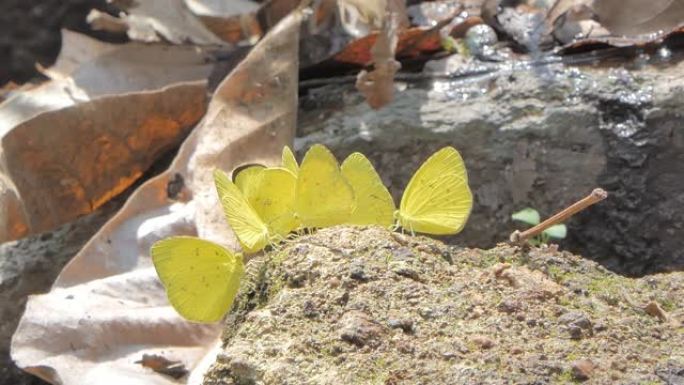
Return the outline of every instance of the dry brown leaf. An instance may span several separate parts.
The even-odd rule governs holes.
[[[105,44],[72,32],[64,32],[64,49],[55,66],[45,72],[55,79],[38,87],[15,93],[0,106],[0,172],[3,176],[0,186],[0,241],[5,241],[49,229],[92,211],[129,186],[163,153],[179,142],[204,114],[206,107],[206,79],[212,68],[206,57],[192,48],[151,46],[138,44],[116,45]]]
[[[169,376],[175,379],[179,379],[187,375],[189,371],[181,361],[172,361],[160,355],[155,355],[143,354],[142,359],[136,362],[147,368],[154,370],[155,372]]]
[[[678,0],[593,0],[591,7],[595,13],[599,23],[615,35],[635,36],[645,34],[659,34],[668,33],[684,23],[684,0]]]
[[[93,9],[87,14],[86,21],[94,31],[105,31],[116,34],[125,34],[128,30],[128,26],[125,21],[121,19],[104,12],[102,12],[96,9]]]
[[[218,0],[185,0],[188,7],[212,33],[224,41],[233,44],[237,44],[245,42],[252,44],[256,42],[263,34],[255,13],[259,8],[259,4],[253,1],[247,0],[234,0],[230,1]]]
[[[374,45],[371,51],[374,69],[370,72],[363,70],[357,76],[356,87],[364,96],[370,106],[374,109],[378,109],[382,107],[393,100],[394,94],[394,75],[401,67],[400,63],[395,58],[399,32],[401,27],[402,21],[406,19],[405,7],[398,6],[399,2],[394,0],[389,0],[387,4],[387,12],[383,21],[382,28]]]
[[[198,45],[220,45],[224,44],[221,40],[208,30],[190,10],[183,0],[139,0],[137,1],[120,1],[127,13],[120,16],[128,26],[127,34],[132,40],[144,42],[157,42],[165,40],[174,44],[183,44],[190,43]]]
[[[214,360],[201,358],[214,349],[222,326],[190,323],[182,319],[170,306],[149,257],[149,247],[153,242],[171,235],[196,234],[235,249],[237,245],[221,212],[212,180],[212,171],[217,167],[228,170],[245,162],[278,163],[283,145],[291,143],[294,135],[297,105],[298,45],[301,14],[296,11],[272,30],[218,87],[204,119],[183,144],[175,160],[167,171],[145,183],[132,195],[119,213],[108,222],[63,270],[49,293],[31,297],[12,342],[12,357],[20,367],[49,381],[67,384],[173,384],[173,380],[135,364],[143,354],[161,355],[171,361],[183,361],[191,372],[188,383],[201,382],[204,365]]]

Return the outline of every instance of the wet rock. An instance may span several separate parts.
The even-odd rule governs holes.
[[[573,362],[571,368],[571,373],[574,379],[578,380],[583,381],[590,379],[592,377],[595,367],[591,361],[584,359],[577,361]]]
[[[523,207],[533,207],[546,216],[584,196],[599,185],[609,192],[610,198],[568,220],[568,237],[561,242],[563,247],[599,261],[611,269],[632,275],[684,269],[684,237],[675,236],[684,229],[684,180],[680,177],[684,164],[684,133],[679,129],[684,101],[684,61],[674,62],[660,67],[642,66],[640,70],[628,71],[619,68],[540,66],[510,71],[510,65],[475,64],[472,73],[479,72],[479,78],[465,76],[465,80],[439,80],[411,83],[411,87],[397,94],[393,103],[378,111],[369,108],[353,87],[327,86],[301,98],[299,117],[302,123],[296,145],[300,153],[313,143],[323,142],[340,158],[359,150],[370,158],[397,202],[412,173],[432,153],[444,145],[454,145],[461,153],[467,166],[475,204],[467,226],[454,242],[467,246],[490,247],[506,239],[515,227],[509,215]]]

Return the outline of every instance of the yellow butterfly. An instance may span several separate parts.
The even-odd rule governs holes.
[[[459,153],[452,147],[445,147],[426,160],[410,180],[403,194],[397,215],[398,225],[409,231],[438,235],[455,234],[461,231],[467,220],[473,204],[473,197],[468,185],[467,175],[464,163]]]
[[[341,167],[341,171],[346,180],[350,183],[353,189],[356,200],[355,208],[346,223],[357,225],[367,225],[376,224],[387,228],[391,227],[394,221],[395,204],[391,195],[383,183],[370,161],[362,154],[357,152],[350,155],[344,160]]]
[[[288,146],[284,146],[282,153],[282,161],[281,166],[287,169],[292,172],[296,177],[299,172],[299,166],[294,155],[292,151]]]
[[[270,239],[268,227],[235,184],[231,181],[225,173],[217,169],[214,173],[215,184],[224,213],[228,222],[245,252],[251,253],[256,252],[262,249],[268,244]]]
[[[199,322],[216,322],[229,310],[238,291],[241,278],[245,272],[242,257],[212,242],[189,236],[179,236],[165,239],[157,242],[152,246],[150,251],[156,271],[166,289],[168,299],[173,307],[180,315],[189,320]]]
[[[322,145],[316,144],[308,150],[301,164],[296,182],[295,203],[295,210],[297,218],[301,221],[301,225],[306,228],[316,228],[332,226],[345,223],[353,212],[355,203],[354,193],[350,184],[346,181],[341,172],[337,161],[330,151]]]

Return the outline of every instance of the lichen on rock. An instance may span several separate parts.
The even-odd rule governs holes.
[[[413,237],[374,227],[335,227],[302,236],[265,255],[227,321],[223,350],[205,378],[205,384],[402,384],[559,383],[588,380],[592,383],[678,383],[684,374],[684,273],[659,274],[638,279],[619,277],[592,262],[550,246],[525,250],[502,244],[490,250],[468,249],[447,245],[426,237]],[[666,318],[654,315],[652,301],[658,304]]]

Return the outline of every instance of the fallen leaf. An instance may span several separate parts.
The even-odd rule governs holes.
[[[661,34],[670,32],[684,23],[684,0],[652,0],[648,1],[638,0],[594,0],[590,6],[596,15],[597,21],[614,35],[635,36],[645,34]]]
[[[189,8],[212,33],[224,41],[233,44],[239,44],[246,42],[253,45],[263,34],[261,27],[257,19],[256,13],[260,7],[255,1],[243,0],[225,1],[221,0],[184,0]]]
[[[187,375],[189,371],[181,361],[172,361],[160,355],[143,354],[142,359],[135,362],[142,365],[144,367],[154,370],[155,372],[169,376],[175,379],[179,379]]]
[[[117,45],[105,44],[75,33],[64,31],[64,50],[53,67],[45,72],[54,79],[37,87],[15,92],[0,107],[0,145],[3,160],[0,164],[0,174],[4,175],[0,200],[1,211],[8,215],[0,225],[0,242],[34,233],[48,230],[95,209],[129,186],[163,153],[178,144],[203,115],[206,108],[206,79],[212,68],[206,56],[191,48],[133,44]],[[15,210],[18,199],[20,210]]]
[[[128,26],[126,22],[121,19],[104,12],[102,12],[96,9],[92,9],[86,17],[86,21],[94,31],[105,31],[116,34],[126,34],[128,31]]]
[[[127,34],[131,40],[145,42],[158,42],[165,40],[174,44],[182,44],[191,43],[197,45],[224,45],[222,41],[207,29],[191,11],[183,0],[139,0],[137,1],[122,1],[116,2],[127,12],[121,14],[120,18],[128,25]]]
[[[212,181],[212,171],[217,167],[227,170],[247,162],[279,164],[282,146],[291,143],[294,135],[297,106],[298,46],[301,12],[295,12],[270,31],[217,88],[204,119],[185,141],[169,169],[146,183],[133,193],[120,212],[107,223],[63,270],[49,293],[31,297],[13,339],[11,353],[18,366],[46,380],[69,385],[97,383],[102,384],[137,383],[172,384],[176,382],[151,372],[135,363],[144,354],[156,354],[181,360],[192,370],[187,381],[192,384],[201,382],[204,368],[211,362],[210,352],[215,353],[222,326],[190,323],[181,318],[170,306],[150,260],[149,251],[151,243],[171,235],[195,234],[237,250],[237,244],[222,214]]]

